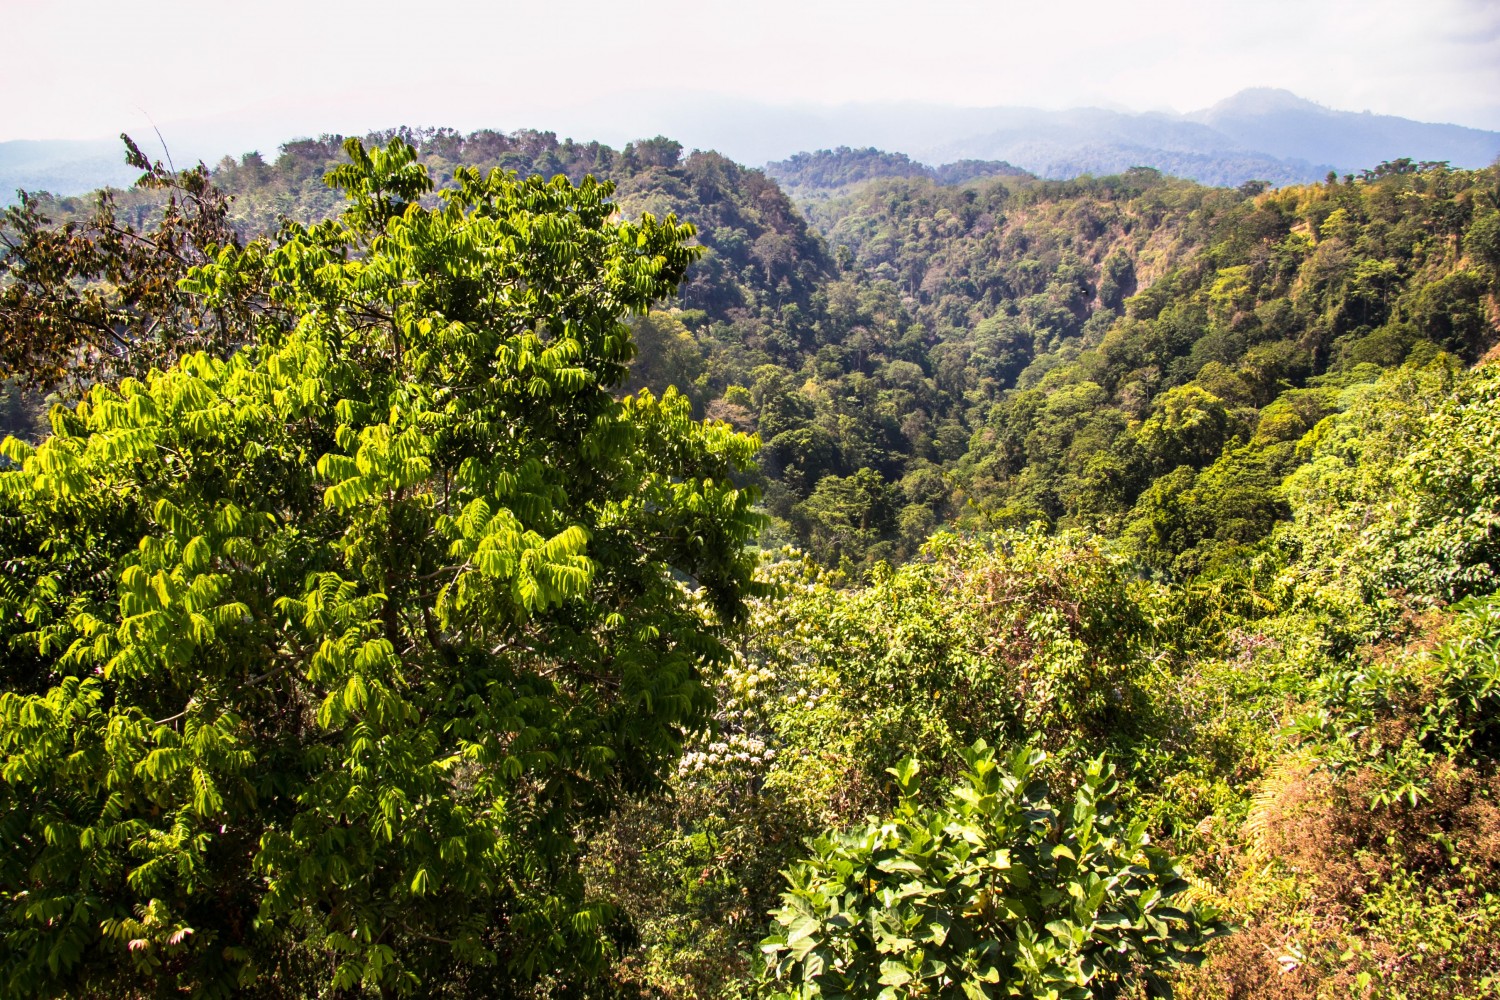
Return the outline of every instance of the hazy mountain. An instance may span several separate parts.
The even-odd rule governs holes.
[[[1003,159],[1043,176],[1056,177],[1117,172],[1133,165],[1146,165],[1205,183],[1231,185],[1255,178],[1279,184],[1319,180],[1330,170],[1354,173],[1400,157],[1421,161],[1448,161],[1457,167],[1474,168],[1489,165],[1500,153],[1500,133],[1444,124],[1429,124],[1391,116],[1334,111],[1282,90],[1250,89],[1205,110],[1180,116],[1157,113],[1134,114],[1098,109],[1049,112],[1026,109],[995,109],[996,128],[918,151],[918,157],[933,163],[959,158]]]
[[[1283,158],[1245,145],[1207,125],[1181,117],[1157,113],[1137,114],[1094,108],[1052,112],[1033,109],[992,109],[989,128],[919,151],[920,159],[939,164],[960,159],[1003,160],[1048,178],[1119,173],[1134,166],[1147,166],[1204,183],[1233,186],[1255,178],[1279,185],[1321,179],[1331,167],[1331,161]]]
[[[995,161],[1048,178],[1109,174],[1144,165],[1204,183],[1233,186],[1252,179],[1282,184],[1321,180],[1329,170],[1353,174],[1388,160],[1447,161],[1462,167],[1486,166],[1500,154],[1500,132],[1328,109],[1283,90],[1256,88],[1186,115],[1087,108],[1056,111],[1014,107],[967,108],[916,104],[860,104],[837,107],[788,107],[733,101],[667,104],[637,111],[629,123],[638,135],[666,134],[693,148],[716,149],[744,163],[778,162],[782,170],[800,150],[881,150],[905,156],[908,165],[887,164],[870,176],[904,176],[956,161],[979,161],[979,176]],[[122,162],[118,142],[0,142],[0,195],[8,200],[17,186],[74,195],[104,184],[128,184],[133,174]],[[173,146],[185,162],[215,150],[238,153],[261,144],[248,132],[237,143],[223,122],[171,129]],[[594,129],[564,116],[579,133],[624,142],[616,133],[628,124],[617,116],[611,128]]]
[[[1446,161],[1457,167],[1477,168],[1489,165],[1500,153],[1500,133],[1447,124],[1429,124],[1393,116],[1332,110],[1280,89],[1254,88],[1240,93],[1204,110],[1184,116],[1187,121],[1201,123],[1241,146],[1281,158],[1328,162],[1344,172],[1368,168],[1383,161],[1406,157],[1417,160]]]
[[[1086,108],[1056,111],[1019,107],[966,108],[916,104],[857,104],[831,108],[777,107],[738,102],[707,108],[679,106],[663,112],[661,130],[695,146],[716,148],[743,161],[788,164],[798,150],[875,149],[904,154],[917,163],[935,165],[961,160],[1003,161],[1038,175],[1055,178],[1119,172],[1133,166],[1147,166],[1209,184],[1236,185],[1252,179],[1281,184],[1322,180],[1329,170],[1353,174],[1391,159],[1446,160],[1463,167],[1486,166],[1500,154],[1500,133],[1384,116],[1333,111],[1284,91],[1261,88],[1247,90],[1209,109],[1183,114]]]

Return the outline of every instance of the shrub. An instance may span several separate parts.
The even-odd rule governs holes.
[[[1225,929],[1211,909],[1176,909],[1170,902],[1189,886],[1167,854],[1148,846],[1143,824],[1123,825],[1115,815],[1113,770],[1100,759],[1090,764],[1069,805],[1055,806],[1046,784],[1033,778],[1046,755],[1028,748],[1001,759],[981,741],[966,754],[968,769],[940,804],[926,807],[918,800],[917,765],[909,757],[892,770],[903,795],[894,813],[851,832],[823,836],[812,843],[813,855],[787,872],[789,887],[763,947],[768,994],[779,997],[991,997],[1082,998],[1113,993],[1140,972],[1150,979],[1177,962],[1197,960],[1204,941]]]

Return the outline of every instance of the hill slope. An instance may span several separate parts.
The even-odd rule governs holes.
[[[1282,188],[1212,188],[1138,168],[1116,176],[1061,182],[1011,175],[944,185],[908,158],[861,150],[796,161],[814,183],[843,182],[844,193],[809,206],[810,225],[772,178],[712,153],[683,154],[679,144],[660,137],[616,149],[535,132],[459,134],[448,130],[403,130],[440,182],[461,164],[614,179],[622,212],[672,214],[695,222],[705,252],[671,307],[635,321],[640,353],[627,388],[679,386],[703,413],[761,433],[765,501],[782,537],[795,539],[825,562],[852,567],[910,556],[939,524],[1044,521],[1123,535],[1161,573],[1191,573],[1233,546],[1254,542],[1284,514],[1275,485],[1300,459],[1293,443],[1333,407],[1338,393],[1408,359],[1446,352],[1471,361],[1494,345],[1500,240],[1498,168],[1472,172],[1394,163],[1351,182]],[[290,143],[272,164],[253,156],[220,164],[214,181],[233,195],[236,222],[247,235],[273,232],[277,218],[320,219],[334,207],[321,175],[343,156],[336,137]],[[132,192],[118,198],[125,218],[149,219],[151,194]],[[65,198],[42,206],[65,215],[82,206]],[[848,180],[882,171],[908,175]]]

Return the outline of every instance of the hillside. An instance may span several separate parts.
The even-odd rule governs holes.
[[[636,322],[640,353],[628,387],[677,385],[703,412],[762,435],[766,504],[781,532],[830,562],[903,558],[948,520],[1029,520],[1127,533],[1160,569],[1198,567],[1220,547],[1255,541],[1283,511],[1273,487],[1294,460],[1291,444],[1330,407],[1340,388],[1429,351],[1447,351],[1472,362],[1494,343],[1492,213],[1494,169],[1473,172],[1399,162],[1347,182],[1278,189],[1207,187],[1144,170],[1059,183],[1007,173],[959,182],[897,155],[841,150],[777,167],[824,193],[803,215],[768,175],[658,137],[616,149],[533,133],[428,131],[403,132],[439,183],[463,163],[539,176],[593,174],[615,181],[620,210],[693,220],[704,249],[671,309]],[[274,163],[252,156],[219,164],[212,181],[232,197],[228,218],[245,237],[273,232],[278,217],[318,220],[334,211],[337,199],[320,178],[340,160],[339,139],[289,143]],[[1229,492],[1224,513],[1199,503],[1194,522],[1160,537],[1161,506],[1197,489],[1199,480]],[[152,194],[121,195],[122,212],[147,213]],[[83,203],[42,201],[43,211],[81,212]]]
[[[887,153],[871,147],[857,150],[841,147],[837,149],[798,154],[786,160],[768,164],[765,171],[795,200],[801,202],[826,198],[873,180],[892,177],[929,179],[939,184],[960,184],[968,181],[1001,176],[1028,176],[1027,172],[1002,161],[962,160],[934,167],[914,161],[903,153]]]
[[[1200,524],[1177,533],[1157,559],[1185,558],[1182,550],[1257,538],[1274,517],[1274,483],[1289,469],[1278,458],[1328,407],[1336,388],[1424,352],[1443,350],[1473,361],[1495,341],[1491,216],[1473,213],[1491,194],[1495,174],[1398,167],[1357,182],[1257,193],[1206,189],[1141,172],[1087,183],[1005,184],[955,190],[891,180],[814,211],[835,255],[856,273],[898,291],[912,323],[928,341],[924,372],[947,402],[929,416],[960,421],[967,435],[962,456],[950,452],[952,501],[967,509],[1144,532],[1169,472],[1180,482],[1232,483],[1242,507],[1220,523],[1205,496],[1194,507]]]

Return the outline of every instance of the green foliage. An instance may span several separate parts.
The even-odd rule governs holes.
[[[1148,460],[1162,469],[1174,469],[1180,466],[1203,467],[1218,457],[1229,432],[1229,417],[1222,400],[1196,385],[1171,388],[1156,399],[1151,416],[1140,427],[1137,438]]]
[[[1026,741],[1074,761],[1131,736],[1152,628],[1126,564],[1093,541],[1077,536],[1049,537],[1036,530],[969,539],[941,533],[928,542],[924,558],[878,576],[868,587],[843,592],[814,587],[792,597],[755,656],[763,663],[802,663],[801,676],[787,676],[787,687],[805,692],[771,723],[782,740],[819,749],[816,758],[786,760],[780,765],[803,775],[792,783],[814,794],[833,795],[837,786],[878,784],[880,772],[874,762],[914,753],[931,762],[953,761],[961,750],[980,738],[1000,746]],[[803,711],[811,690],[824,691],[815,711]]]
[[[1152,484],[1185,465],[1201,472],[1234,448],[1252,447],[1223,473],[1194,483],[1197,512],[1183,526],[1134,533],[1151,568],[1179,576],[1199,571],[1234,545],[1254,544],[1285,511],[1275,483],[1298,457],[1272,445],[1296,441],[1282,396],[1309,392],[1369,365],[1387,369],[1442,349],[1471,362],[1493,345],[1491,231],[1496,212],[1494,170],[1458,171],[1433,163],[1378,170],[1348,184],[1214,189],[1138,169],[1119,176],[1050,182],[971,164],[951,175],[871,150],[837,150],[794,159],[771,169],[805,197],[811,227],[772,179],[711,153],[688,154],[662,136],[616,149],[539,132],[461,134],[440,130],[396,130],[434,176],[447,181],[464,165],[513,169],[526,176],[612,179],[625,215],[677,213],[698,223],[703,255],[679,289],[681,328],[653,321],[638,329],[641,353],[628,389],[678,387],[696,408],[763,436],[765,504],[780,534],[858,569],[914,554],[928,523],[989,527],[1043,520],[1115,535],[1131,524],[1162,522],[1162,495]],[[320,178],[345,158],[336,136],[287,144],[273,163],[255,156],[218,166],[212,182],[234,197],[231,219],[244,235],[270,232],[283,214],[304,222],[329,216],[337,203]],[[858,536],[798,510],[825,479],[873,471],[889,486],[930,465],[944,473],[942,492],[903,503]],[[151,209],[146,191],[119,196],[121,212]],[[751,388],[752,402],[729,400],[731,386]]]
[[[978,179],[999,176],[1029,176],[1028,172],[1001,161],[964,160],[935,167],[913,161],[904,153],[887,153],[871,147],[855,149],[846,147],[796,154],[786,160],[768,165],[767,172],[794,197],[806,201],[826,199],[832,194],[845,193],[854,186],[879,178],[928,178],[943,184],[959,184]]]
[[[1471,257],[1488,266],[1493,274],[1500,276],[1500,211],[1490,211],[1476,217],[1465,236],[1465,249]]]
[[[672,997],[732,996],[759,926],[755,917],[772,905],[781,886],[774,872],[791,864],[801,840],[824,828],[845,826],[871,811],[889,809],[889,786],[878,762],[914,752],[941,782],[962,767],[962,751],[978,738],[1009,747],[1029,741],[1053,750],[1047,766],[1059,782],[1072,782],[1105,747],[1127,760],[1149,714],[1140,697],[1152,672],[1146,586],[1132,580],[1126,565],[1082,538],[1020,532],[970,540],[939,533],[920,558],[893,571],[879,570],[865,587],[847,587],[806,559],[780,559],[765,568],[781,596],[755,603],[740,655],[719,674],[715,727],[692,737],[673,783],[671,800],[612,827],[593,870],[601,891],[625,899],[643,943],[626,975]],[[1176,758],[1162,765],[1163,774],[1182,769]]]
[[[874,546],[892,531],[895,513],[891,496],[892,491],[872,469],[863,468],[850,477],[827,476],[820,480],[810,496],[793,510],[795,517],[806,526],[803,533],[809,540],[810,551],[825,562],[837,564],[839,560],[874,555]]]
[[[791,864],[803,840],[818,829],[822,821],[792,787],[805,773],[787,767],[789,760],[811,748],[783,737],[776,720],[817,708],[817,693],[808,691],[796,665],[763,657],[763,638],[786,621],[786,596],[825,589],[828,579],[810,561],[780,556],[762,567],[759,578],[774,588],[778,597],[751,601],[752,619],[741,637],[746,643],[733,659],[712,672],[716,707],[712,724],[690,735],[667,794],[626,808],[591,843],[587,869],[595,894],[618,901],[640,943],[615,972],[622,994],[676,997],[742,996],[751,978],[751,946],[763,934],[765,913],[775,905],[782,882],[778,871]]]
[[[1500,603],[1488,598],[1459,605],[1451,631],[1457,633],[1431,656],[1395,657],[1331,670],[1319,677],[1313,689],[1315,709],[1297,721],[1295,732],[1315,744],[1324,763],[1341,771],[1369,765],[1381,777],[1371,792],[1371,805],[1388,805],[1403,798],[1411,807],[1430,798],[1428,778],[1438,760],[1465,766],[1480,766],[1500,758]]]
[[[1145,171],[1051,183],[967,163],[935,171],[872,150],[820,153],[771,168],[800,183],[812,226],[768,176],[657,136],[616,150],[544,134],[399,130],[368,151],[328,136],[218,165],[211,178],[150,170],[147,186],[89,206],[37,197],[10,216],[1,289],[14,374],[88,395],[40,446],[7,442],[0,480],[0,775],[0,969],[23,993],[322,992],[739,997],[751,989],[751,946],[804,837],[878,812],[891,822],[825,841],[799,877],[820,914],[835,881],[865,910],[821,937],[879,993],[912,993],[965,970],[933,949],[976,949],[1015,988],[1075,990],[1097,936],[1061,894],[1025,919],[1033,968],[1016,973],[1021,917],[961,905],[941,942],[919,916],[974,887],[937,874],[974,860],[949,818],[993,819],[1031,793],[1001,789],[981,817],[967,798],[895,800],[882,763],[910,755],[943,780],[975,741],[1045,750],[1052,784],[1103,802],[1102,753],[1121,767],[1118,800],[1179,858],[1195,898],[1220,901],[1244,930],[1212,944],[1206,969],[1169,972],[1180,996],[1489,996],[1498,967],[1495,717],[1496,373],[1473,363],[1495,344],[1497,173],[1402,161],[1328,185],[1210,189]],[[1038,823],[1011,825],[1004,848],[1039,855],[1075,834],[1078,797],[1035,794]],[[766,544],[793,537],[811,553],[766,564],[778,598],[750,579],[751,486],[764,486]],[[868,884],[846,876],[865,836],[907,850],[920,884],[871,853]],[[34,442],[40,395],[9,378],[4,420]],[[1108,996],[1143,987],[1112,951],[1086,988]],[[1105,882],[1140,864],[1130,828],[1115,824]],[[1006,883],[1078,861],[1050,855],[983,875]],[[960,790],[1033,765],[1006,752]],[[880,933],[892,952],[864,954],[850,935]],[[782,926],[782,974],[805,973]]]
[[[32,995],[360,992],[514,994],[550,977],[588,978],[605,964],[612,906],[583,896],[579,838],[629,798],[656,788],[713,702],[699,674],[727,656],[723,630],[743,617],[751,583],[752,493],[735,485],[757,445],[725,426],[695,423],[681,394],[616,399],[633,347],[621,315],[671,294],[695,254],[676,220],[615,221],[609,186],[459,171],[434,206],[415,149],[398,141],[381,150],[348,143],[349,162],[329,177],[349,198],[343,214],[313,226],[289,224],[274,245],[255,242],[193,269],[182,289],[208,308],[233,307],[242,288],[262,287],[289,325],[261,324],[259,341],[223,359],[198,353],[52,412],[54,434],[35,447],[7,438],[0,481],[0,642],[0,831],[0,968],[9,989]]]
[[[1280,488],[1286,471],[1296,460],[1291,445],[1256,447],[1252,445],[1225,451],[1210,467],[1197,472],[1185,465],[1157,478],[1137,500],[1122,533],[1122,541],[1143,564],[1183,580],[1214,569],[1221,562],[1240,558],[1245,548],[1266,537],[1288,513]]]
[[[968,769],[938,806],[923,806],[918,798],[917,765],[909,758],[891,770],[903,794],[895,813],[856,830],[817,838],[811,857],[790,869],[783,907],[774,913],[773,933],[763,943],[771,994],[799,997],[1003,997],[1080,998],[1117,993],[1126,981],[1143,973],[1154,978],[1175,962],[1198,959],[1203,944],[1222,928],[1211,910],[1172,906],[1187,885],[1168,856],[1150,846],[1143,824],[1124,825],[1115,814],[1113,770],[1099,760],[1089,764],[1068,804],[1056,806],[1046,785],[1034,779],[1044,755],[1026,748],[1000,760],[982,741],[966,754]]]
[[[1284,536],[1301,551],[1306,588],[1332,583],[1360,588],[1361,596],[1373,600],[1396,588],[1424,601],[1447,601],[1493,589],[1500,538],[1500,467],[1496,466],[1500,435],[1500,371],[1490,365],[1463,372],[1441,360],[1426,366],[1412,365],[1391,373],[1373,385],[1350,389],[1343,412],[1325,421],[1307,441],[1312,460],[1287,480],[1287,494],[1294,520]]]

